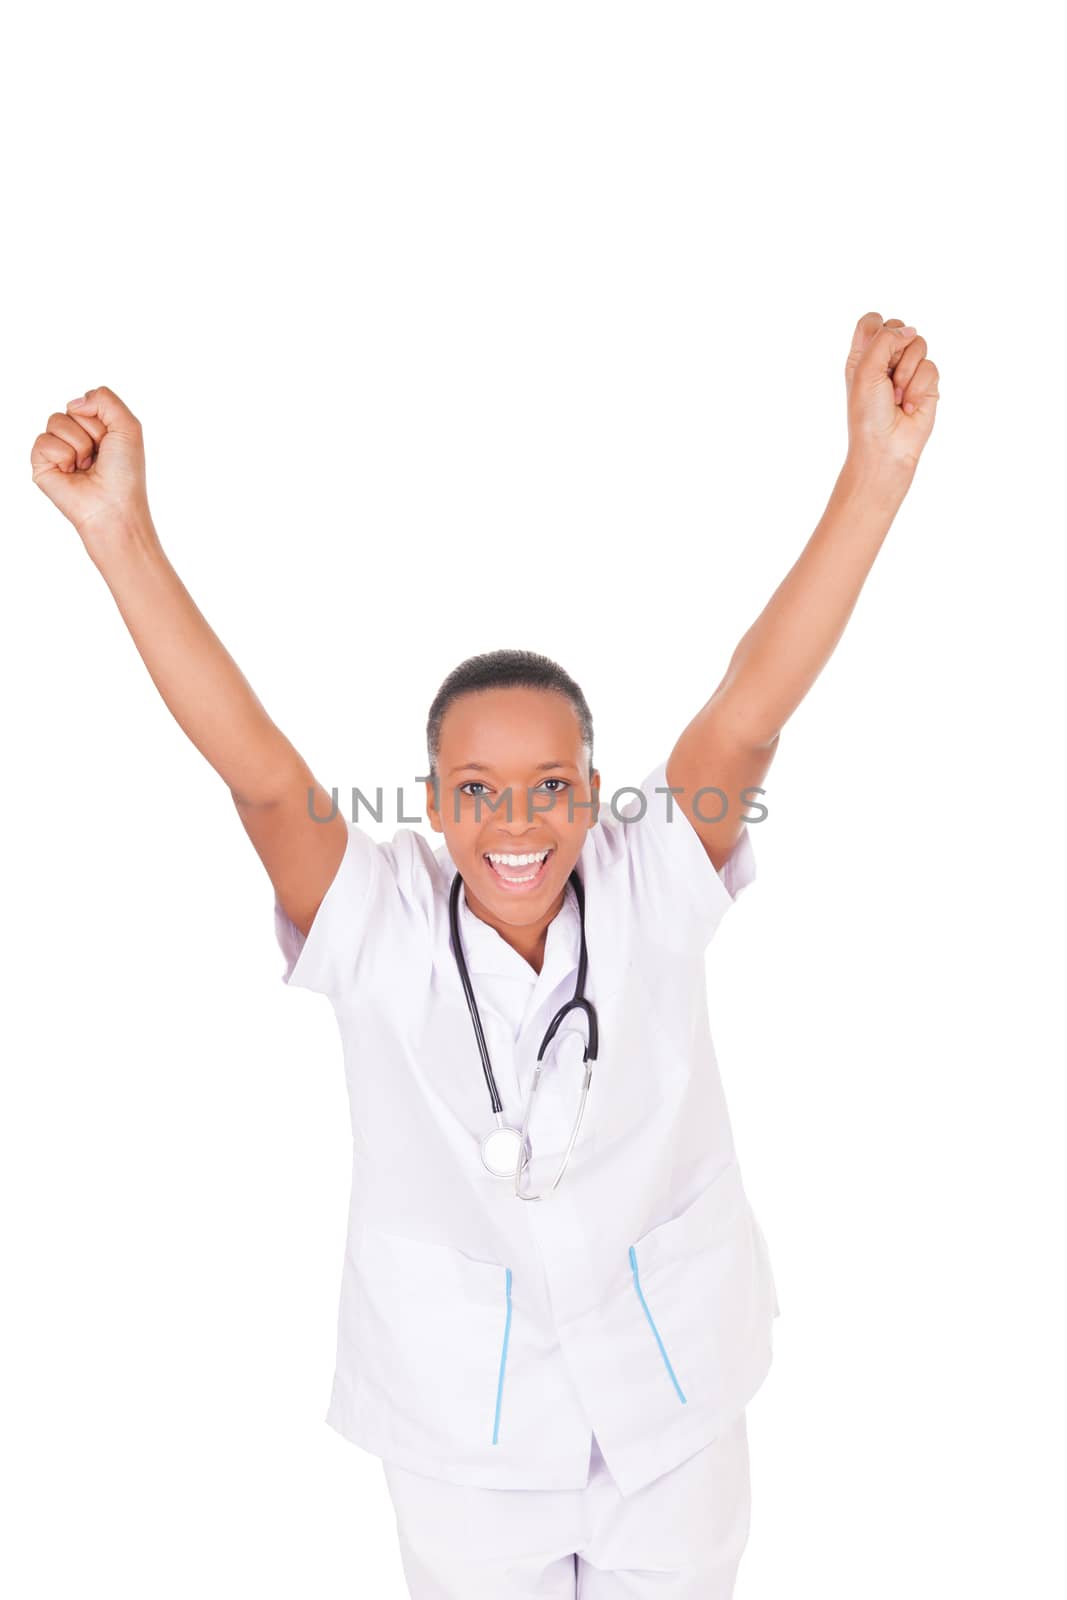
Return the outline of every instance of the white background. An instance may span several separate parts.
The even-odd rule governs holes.
[[[772,1250],[781,1304],[773,1372],[749,1410],[754,1513],[738,1597],[1062,1597],[1065,1397],[1062,978],[1063,366],[1060,71],[1041,7],[759,7],[496,4],[47,8],[9,25],[3,103],[5,328],[2,407],[5,1048],[0,1133],[4,1522],[0,1586],[17,1598],[405,1594],[382,1469],[325,1426],[348,1193],[350,1140],[337,1025],[326,1001],[283,986],[268,881],[219,779],[169,716],[78,536],[32,484],[28,452],[50,413],[92,385],[114,387],[144,423],[152,511],[167,554],[266,706],[328,786],[404,786],[418,806],[426,711],[443,676],[466,655],[508,644],[546,651],[577,677],[592,704],[604,792],[641,780],[717,685],[736,643],[805,545],[845,458],[844,363],[855,321],[868,310],[916,324],[941,372],[939,420],[836,655],[784,731],[754,841],[759,869],[708,954],[712,1022],[746,1184]]]

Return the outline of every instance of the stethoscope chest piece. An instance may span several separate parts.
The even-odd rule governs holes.
[[[514,1178],[518,1164],[520,1148],[523,1144],[521,1130],[509,1125],[501,1125],[494,1128],[482,1138],[480,1145],[481,1159],[486,1169],[492,1176],[500,1178]],[[522,1165],[525,1169],[531,1156],[528,1141],[523,1149]]]

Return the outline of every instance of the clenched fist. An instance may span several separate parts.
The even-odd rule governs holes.
[[[848,411],[849,455],[869,468],[899,467],[913,472],[933,428],[939,394],[939,370],[927,357],[927,343],[914,327],[904,327],[898,317],[883,323],[878,313],[867,313],[856,325],[845,369]]]
[[[98,386],[67,405],[66,412],[50,415],[46,431],[37,436],[31,452],[33,480],[71,522],[83,539],[97,540],[116,527],[134,522],[150,522],[141,423],[111,389]]]

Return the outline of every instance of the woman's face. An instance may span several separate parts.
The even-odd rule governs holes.
[[[560,910],[568,877],[578,859],[588,829],[595,822],[600,773],[589,774],[578,718],[570,702],[558,692],[517,687],[464,693],[449,706],[442,723],[438,756],[439,794],[435,798],[433,782],[427,782],[427,812],[433,831],[442,832],[450,855],[464,881],[468,905],[485,920],[518,927],[544,923]],[[544,861],[492,861],[490,857],[539,855],[548,852]]]

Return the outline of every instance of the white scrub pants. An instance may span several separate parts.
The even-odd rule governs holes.
[[[740,1559],[749,1534],[750,1484],[746,1415],[742,1411],[731,1427],[701,1451],[627,1498],[613,1481],[594,1438],[588,1486],[571,1490],[492,1489],[453,1484],[382,1463],[396,1516],[404,1574],[412,1600],[646,1600],[731,1600]]]

